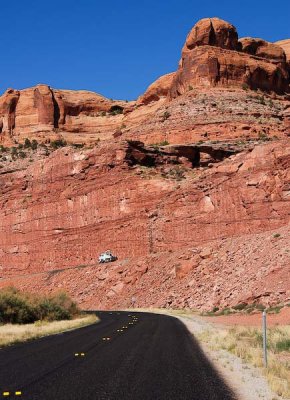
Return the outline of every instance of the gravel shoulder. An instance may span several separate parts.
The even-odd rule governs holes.
[[[236,393],[238,400],[289,400],[289,398],[279,396],[271,390],[266,378],[262,373],[261,369],[254,366],[246,362],[241,358],[223,349],[214,349],[207,343],[203,339],[204,334],[214,335],[218,335],[221,330],[225,328],[223,319],[217,319],[209,317],[201,317],[192,313],[172,310],[152,309],[149,311],[170,315],[180,319],[186,326],[189,331],[199,340],[199,344],[209,360],[224,379],[230,388]],[[257,326],[258,324],[258,316],[254,318]],[[241,325],[243,321],[239,320]],[[273,321],[277,322],[274,317]],[[237,320],[232,322],[238,323]]]
[[[213,350],[208,347],[207,344],[200,341],[200,344],[204,352],[215,367],[224,378],[229,386],[232,388],[237,395],[239,400],[279,400],[283,398],[272,392],[265,377],[263,377],[260,370],[246,363],[240,358],[222,349],[220,350]],[[177,316],[198,339],[204,331],[216,332],[218,328],[213,324],[198,317],[182,316],[184,317]]]

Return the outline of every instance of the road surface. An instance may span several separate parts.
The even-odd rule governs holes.
[[[234,396],[203,354],[198,344],[182,323],[177,319],[172,317],[147,313],[123,312],[99,312],[101,321],[93,325],[65,333],[43,338],[23,344],[19,344],[0,350],[0,398],[36,400],[166,400],[235,400]]]

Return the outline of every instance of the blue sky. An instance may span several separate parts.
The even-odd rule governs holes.
[[[237,1],[223,0],[144,0],[103,1],[91,0],[14,0],[1,3],[1,36],[0,93],[4,92],[8,87],[20,89],[44,82],[55,88],[93,90],[110,98],[123,99],[134,99],[145,90],[148,85],[161,75],[176,70],[182,46],[189,30],[200,18],[217,16],[234,24],[238,30],[240,37],[246,36],[259,37],[272,41],[290,37],[290,1],[250,0]]]

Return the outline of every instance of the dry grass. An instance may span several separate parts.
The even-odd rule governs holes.
[[[90,315],[88,316],[82,317],[71,320],[55,321],[52,322],[38,321],[32,324],[26,324],[22,325],[14,324],[7,324],[0,326],[0,347],[1,347],[21,342],[46,336],[89,325],[97,321],[99,319],[94,315]]]
[[[290,326],[268,328],[268,367],[266,370],[263,365],[262,336],[261,329],[244,327],[224,328],[216,329],[215,331],[209,330],[197,335],[198,339],[205,342],[214,350],[223,349],[232,353],[255,366],[261,368],[269,383],[272,390],[279,395],[290,399],[290,355],[289,348]]]

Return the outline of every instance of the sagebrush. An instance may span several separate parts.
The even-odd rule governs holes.
[[[0,290],[0,323],[4,324],[5,323],[19,324],[32,323],[36,321],[40,321],[47,320],[45,321],[67,320],[72,318],[79,313],[79,310],[76,303],[64,292],[60,292],[54,295],[48,296],[42,296],[30,294],[22,292],[15,288],[11,287]]]

